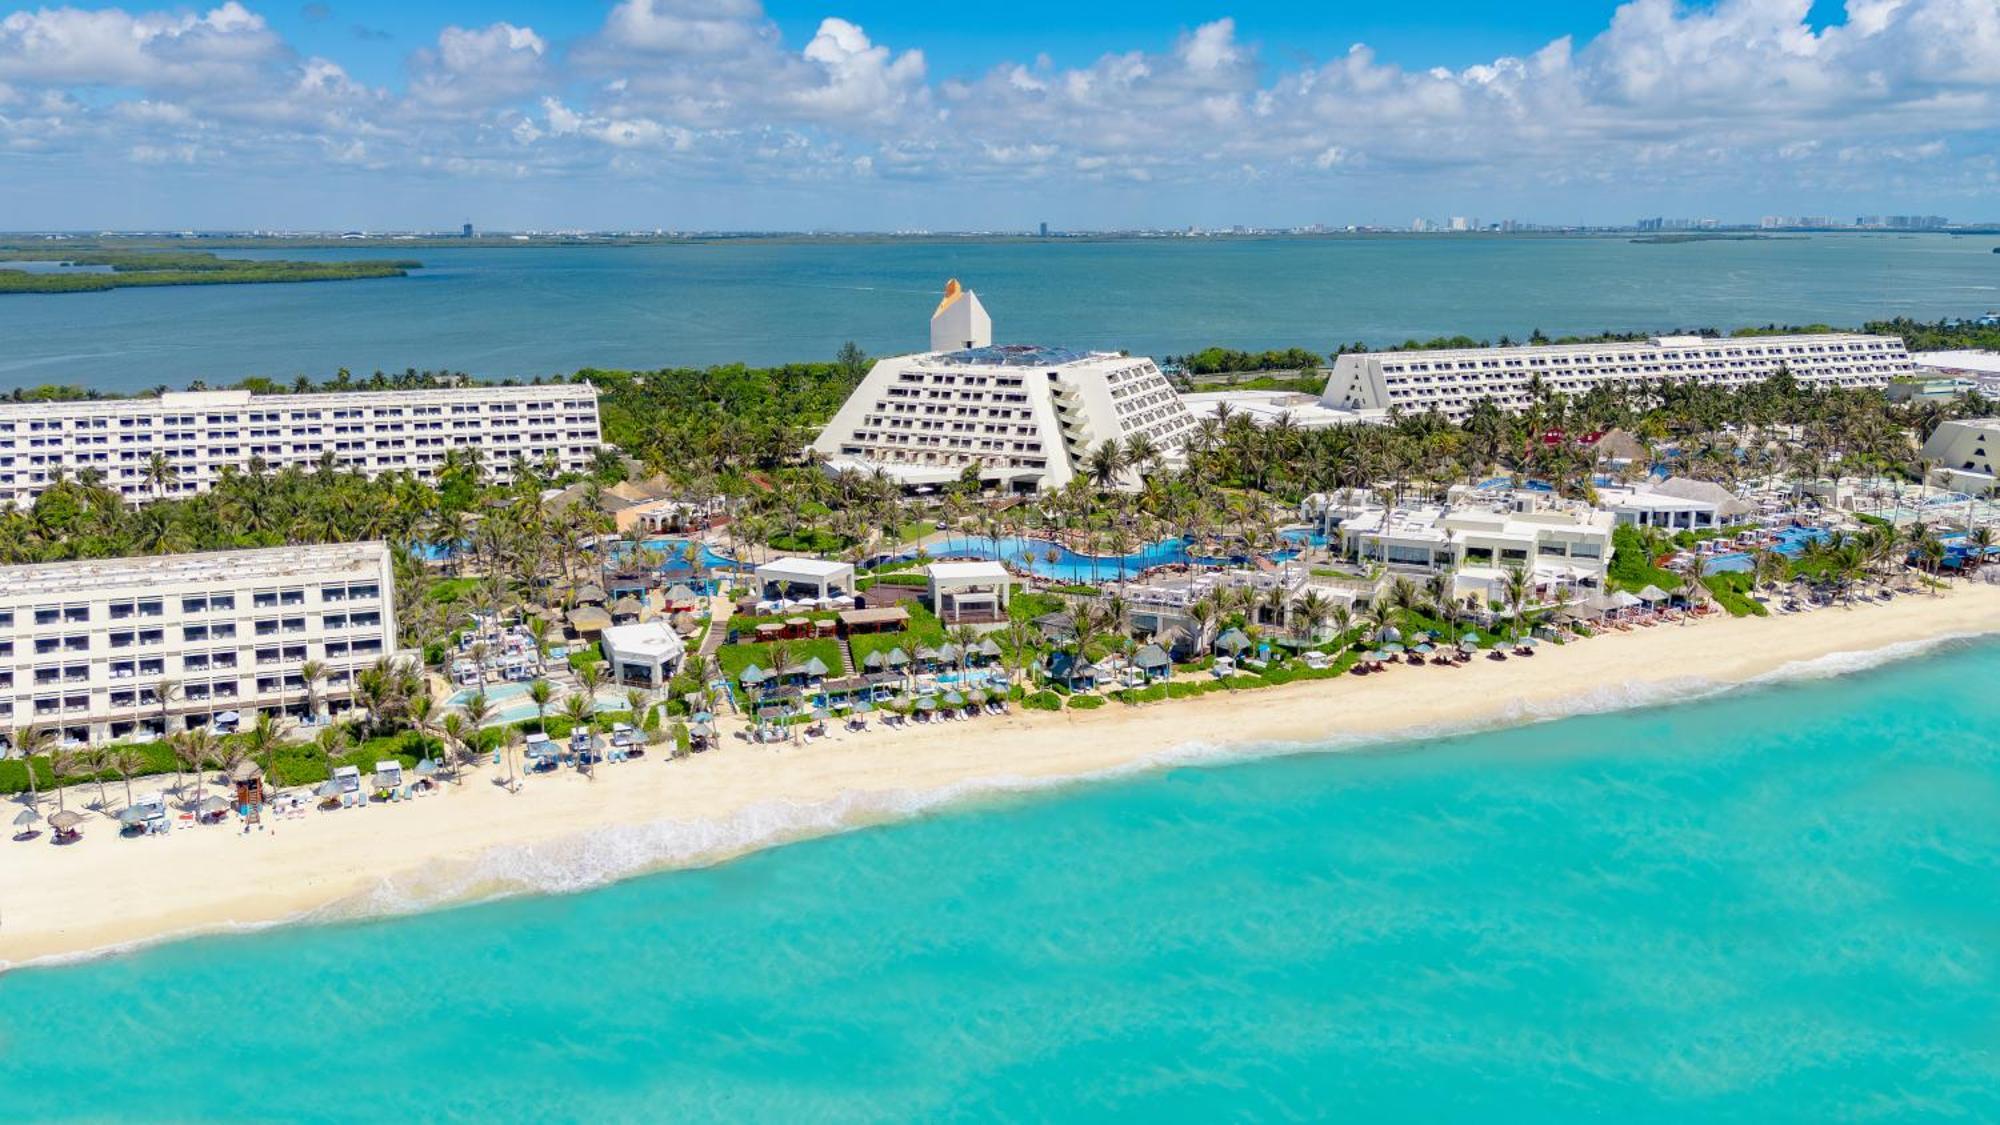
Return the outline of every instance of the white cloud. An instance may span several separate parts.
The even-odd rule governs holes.
[[[1726,184],[1866,188],[1920,163],[1925,183],[1957,191],[1992,190],[2000,149],[2000,4],[1993,0],[1848,0],[1846,22],[1818,29],[1806,21],[1809,0],[1628,0],[1599,33],[1453,69],[1383,58],[1363,44],[1324,60],[1270,59],[1247,27],[1223,17],[1075,65],[999,57],[967,77],[933,77],[921,43],[881,43],[856,21],[829,14],[803,42],[789,42],[756,0],[619,0],[595,31],[566,44],[512,21],[444,29],[411,55],[400,92],[357,82],[340,60],[296,51],[251,10],[232,0],[200,10],[47,7],[0,16],[0,137],[11,151],[127,154],[132,159],[177,161],[189,152],[282,176],[327,166],[419,167],[462,176],[571,177],[603,168],[637,176],[664,170],[739,186],[844,177],[994,184],[1152,183],[1162,192],[1324,190],[1334,172],[1343,191],[1369,184],[1388,198],[1415,184],[1462,182],[1471,190],[1676,192]]]
[[[482,107],[526,97],[544,85],[547,42],[531,28],[500,21],[474,30],[451,25],[440,32],[436,47],[416,51],[411,60],[415,76],[411,90],[412,98],[436,107]]]

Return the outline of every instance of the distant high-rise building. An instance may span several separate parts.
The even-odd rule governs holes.
[[[461,232],[461,237],[468,239],[474,237],[474,228],[472,222],[467,222],[462,225]]]
[[[1045,221],[1039,222],[1039,233],[1040,237],[1046,238],[1049,233],[1048,223]]]
[[[1635,227],[1641,232],[1658,231],[1663,229],[1664,219],[1659,217],[1651,217],[1638,220]]]

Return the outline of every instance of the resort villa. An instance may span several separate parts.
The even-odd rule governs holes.
[[[1844,387],[1881,387],[1916,371],[1900,337],[1848,334],[1746,337],[1658,336],[1642,341],[1582,344],[1352,353],[1337,357],[1320,400],[1323,406],[1338,410],[1401,410],[1414,413],[1436,410],[1452,420],[1463,420],[1479,400],[1489,399],[1502,410],[1517,411],[1529,406],[1535,385],[1555,394],[1579,394],[1606,383],[1693,382],[1741,388],[1784,369],[1802,383]]]
[[[622,684],[656,689],[665,687],[679,668],[685,656],[686,648],[682,639],[665,621],[654,620],[649,622],[606,627],[600,634],[601,649],[615,679]]]
[[[239,390],[164,393],[155,397],[64,402],[0,403],[0,501],[27,507],[54,481],[92,469],[131,503],[206,492],[227,468],[247,473],[255,460],[275,471],[314,468],[329,454],[340,469],[372,476],[396,471],[431,480],[453,447],[477,448],[488,473],[504,483],[514,459],[573,472],[588,468],[600,444],[597,391],[587,383],[534,386],[478,386],[420,390],[261,395]],[[153,455],[162,455],[175,471],[172,480],[148,479]]]
[[[1955,491],[1978,497],[1990,496],[1996,484],[1995,455],[2000,452],[2000,418],[1983,418],[1943,422],[1923,446],[1920,454],[1923,461],[1931,466],[1931,483]]]
[[[933,612],[946,624],[999,622],[1006,620],[1011,590],[1016,579],[1002,563],[991,561],[933,562],[926,569],[928,581],[928,599]]]
[[[992,345],[990,321],[975,294],[951,282],[931,321],[931,351],[878,361],[812,444],[828,472],[882,473],[910,490],[937,486],[973,473],[987,484],[1022,493],[1059,488],[1084,472],[1085,458],[1104,443],[1144,434],[1164,456],[1175,452],[1196,422],[1160,369],[1148,358],[1034,345]],[[1136,485],[1136,474],[1128,469],[1123,484]]]
[[[1389,572],[1422,576],[1450,572],[1454,597],[1483,603],[1500,599],[1510,569],[1524,570],[1544,602],[1578,590],[1602,589],[1612,551],[1613,513],[1536,492],[1482,493],[1476,490],[1454,490],[1451,504],[1416,504],[1386,508],[1375,505],[1325,505],[1323,530],[1340,552],[1362,563],[1382,563]]]
[[[390,549],[381,541],[0,567],[0,731],[45,726],[72,743],[161,736],[173,728],[211,724],[229,730],[261,710],[311,719],[310,711],[342,710],[354,693],[354,673],[395,652],[397,634]],[[325,679],[309,685],[301,673],[307,660],[325,667]]]
[[[1673,478],[1666,481],[1628,486],[1600,486],[1596,489],[1599,506],[1612,513],[1619,524],[1658,528],[1670,531],[1715,529],[1742,523],[1756,513],[1756,506],[1718,484],[1684,478]]]

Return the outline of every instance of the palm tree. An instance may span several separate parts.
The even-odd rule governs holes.
[[[58,797],[58,810],[62,812],[65,808],[65,778],[77,772],[81,764],[79,752],[67,747],[57,746],[49,751],[48,758],[56,793]]]
[[[252,760],[260,759],[266,776],[275,785],[277,781],[274,768],[276,750],[282,741],[282,720],[276,719],[268,712],[260,712],[251,728],[244,734],[243,747]]]
[[[54,732],[45,727],[30,726],[15,730],[12,739],[16,752],[21,755],[26,770],[29,789],[29,804],[32,809],[39,804],[38,774],[34,767],[34,758],[48,753],[56,740]]]
[[[178,480],[180,472],[163,451],[154,451],[143,468],[143,480],[153,491],[156,500],[162,497],[168,485]]]
[[[305,695],[306,717],[309,723],[318,718],[317,699],[318,686],[328,674],[328,668],[323,662],[309,659],[301,663],[299,675],[302,681]]]
[[[133,774],[141,770],[145,764],[144,758],[135,750],[128,746],[120,746],[110,753],[110,766],[119,773],[124,784],[127,808],[131,806],[133,800],[131,788],[131,779]]]
[[[1524,618],[1524,612],[1533,590],[1532,580],[1524,569],[1516,565],[1505,572],[1502,585],[1502,595],[1510,615],[1510,639],[1518,640],[1520,626]]]
[[[537,715],[538,730],[546,734],[546,710],[554,694],[553,685],[545,679],[538,678],[530,683],[528,690],[528,696],[535,706]],[[483,701],[483,693],[475,698]]]
[[[196,726],[180,732],[171,743],[178,764],[194,774],[196,779],[196,798],[198,802],[204,791],[205,780],[204,769],[217,758],[218,744],[213,734],[205,727]]]

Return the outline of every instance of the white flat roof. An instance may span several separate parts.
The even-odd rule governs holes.
[[[221,584],[232,588],[258,582],[325,578],[337,573],[383,575],[390,568],[387,547],[381,540],[331,544],[303,544],[283,547],[27,564],[0,568],[0,595],[89,596],[96,592],[134,587],[161,588],[192,582]]]
[[[933,581],[958,582],[1012,581],[1013,576],[1004,565],[996,561],[957,561],[953,562],[934,562],[929,565],[928,572]]]
[[[1917,366],[1942,371],[1958,371],[2000,375],[2000,352],[1971,350],[1944,351],[1912,353],[1910,358]]]
[[[657,659],[678,657],[686,650],[683,642],[664,622],[655,621],[646,623],[606,627],[600,634],[608,653]]]
[[[773,560],[757,567],[755,573],[761,578],[768,574],[787,577],[808,576],[815,579],[832,577],[853,573],[853,564],[839,561],[799,557],[787,557]]]

